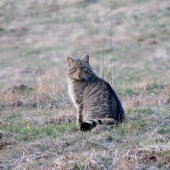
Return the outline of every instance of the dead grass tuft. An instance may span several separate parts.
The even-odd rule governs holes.
[[[0,150],[4,149],[6,146],[11,145],[15,145],[18,143],[15,141],[10,140],[12,139],[6,138],[4,134],[0,133],[0,140],[1,138],[0,143]]]
[[[115,166],[117,169],[124,170],[134,170],[135,168],[135,166],[131,163],[130,162],[130,161],[124,158],[120,158],[122,159],[119,159],[117,163],[115,163],[119,165],[117,167]]]
[[[160,165],[163,166],[168,165],[170,160],[170,146],[168,142],[166,145],[159,145],[147,146],[143,145],[142,147],[137,148],[133,148],[128,151],[126,157],[126,159],[132,162],[136,162],[138,164],[142,162],[144,163],[151,162],[156,162],[156,166],[159,167]]]
[[[63,154],[65,155],[60,156],[58,159],[54,159],[54,163],[58,168],[63,170],[72,169],[71,166],[71,165],[76,163],[76,158],[75,154],[67,155]]]

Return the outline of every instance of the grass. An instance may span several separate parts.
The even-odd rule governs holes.
[[[1,167],[11,169],[17,169],[23,167],[28,169],[33,168],[33,169],[41,167],[45,168],[66,169],[102,169],[106,168],[111,169],[140,169],[145,168],[162,169],[169,166],[170,153],[169,142],[169,123],[170,119],[168,98],[167,94],[169,91],[169,84],[162,83],[153,81],[144,83],[134,84],[129,87],[123,85],[117,89],[118,92],[130,121],[117,127],[109,128],[103,131],[80,132],[75,121],[76,116],[75,111],[67,97],[61,95],[66,95],[65,92],[50,90],[54,87],[52,83],[47,84],[43,83],[35,89],[27,91],[17,89],[13,91],[10,90],[4,94],[3,98],[7,98],[3,101],[4,107],[1,106],[0,137],[1,137],[0,148],[2,152],[1,159]],[[22,100],[22,104],[18,106],[12,104],[16,98]],[[55,89],[63,88],[59,84],[56,84]],[[35,107],[29,103],[36,102]],[[37,105],[37,99],[41,99]],[[43,90],[44,96],[40,95]],[[32,99],[32,94],[36,98]],[[56,101],[58,97],[58,103]]]
[[[0,99],[0,169],[115,169],[119,170],[148,169],[168,169],[170,165],[170,130],[169,126],[170,120],[169,106],[170,100],[169,63],[170,45],[169,40],[170,36],[169,1],[156,1],[122,0],[106,1],[102,0],[96,1],[60,1],[56,0],[48,2],[44,0],[34,1],[8,1],[2,0],[0,4],[0,19],[1,23],[0,30],[0,88],[1,92]],[[122,101],[125,110],[130,120],[117,127],[110,127],[102,131],[80,132],[76,124],[76,111],[71,102],[67,93],[66,66],[66,56],[81,57],[87,53],[91,54],[90,62],[96,74],[104,77],[113,87]],[[22,88],[21,84],[28,85]]]

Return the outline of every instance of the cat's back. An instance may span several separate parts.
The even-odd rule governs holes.
[[[110,85],[110,84],[101,78],[97,77],[95,77],[88,85],[85,90],[83,96],[83,105],[84,107],[83,112],[85,116],[85,119],[102,118],[112,118],[116,120],[118,119],[119,115],[119,114],[123,114],[123,112],[124,112],[119,99],[118,97]]]

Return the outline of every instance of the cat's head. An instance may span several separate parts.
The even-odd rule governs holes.
[[[93,73],[91,68],[89,64],[89,55],[87,54],[81,59],[74,59],[70,57],[67,57],[68,69],[68,77],[72,79],[81,80],[85,79],[83,80],[85,80],[89,78]]]

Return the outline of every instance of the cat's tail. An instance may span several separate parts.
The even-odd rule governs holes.
[[[101,119],[96,119],[90,120],[83,122],[80,126],[80,130],[83,131],[91,130],[92,129],[98,125],[112,125],[116,124],[117,121],[113,120],[115,119],[109,118],[105,118]]]
[[[90,120],[83,122],[80,126],[80,130],[83,131],[91,130],[92,129],[98,125],[117,125],[124,122],[129,122],[130,120],[126,114],[124,112],[123,115],[116,120],[112,118],[108,118],[96,119]]]
[[[111,118],[107,118],[97,119],[89,120],[84,122],[80,125],[80,129],[81,131],[85,131],[93,129],[95,126],[100,125],[118,125],[120,123],[125,121],[125,115],[124,118],[122,120],[118,121],[114,120],[116,119]]]

